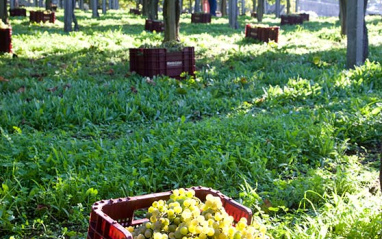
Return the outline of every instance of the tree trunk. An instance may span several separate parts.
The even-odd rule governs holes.
[[[255,13],[257,9],[256,8],[256,4],[257,4],[256,0],[253,0],[253,5],[252,12]]]
[[[46,0],[45,3],[45,9],[47,10],[51,10],[52,0]]]
[[[221,0],[221,10],[222,16],[226,16],[227,14],[227,0]]]
[[[367,8],[368,0],[364,0],[364,9],[363,26],[363,45],[363,62],[365,62],[369,55],[369,45],[368,32],[366,24],[365,15],[366,17],[366,12]]]
[[[265,0],[259,0],[258,3],[257,14],[257,18],[258,22],[262,22],[263,16],[264,14]]]
[[[163,7],[163,16],[165,28],[164,35],[164,42],[173,41],[179,41],[179,31],[180,9],[180,5],[179,0],[164,0]]]
[[[84,10],[84,0],[80,0],[79,3],[79,9]],[[75,4],[74,7],[75,9]]]
[[[381,193],[382,191],[382,154],[380,154],[380,167],[379,171],[380,169],[379,175],[380,187]],[[382,152],[382,143],[381,146],[380,152]]]
[[[149,1],[151,0],[143,0],[142,3],[142,15],[144,16],[148,16]]]
[[[237,0],[229,0],[229,21],[230,27],[234,29],[238,29],[238,23],[237,18],[238,13]]]
[[[295,5],[296,3],[295,7],[295,11],[296,13],[299,12],[299,7],[298,9],[299,4],[299,0],[296,0]]]
[[[92,16],[93,18],[97,18],[99,17],[98,8],[98,0],[91,0],[92,4]]]
[[[106,0],[102,0],[102,13],[105,15],[107,13],[106,4]]]
[[[346,35],[347,33],[346,28],[347,28],[346,24],[347,18],[347,0],[339,0],[340,10],[339,17],[341,25],[341,35]]]
[[[346,9],[347,23],[346,22],[347,28],[346,32],[347,34],[347,67],[352,68],[358,65],[362,65],[365,61],[368,55],[368,38],[365,20],[365,15],[367,4],[367,0],[348,0],[349,4],[348,4]]]
[[[287,9],[287,13],[288,15],[291,14],[291,4],[290,0],[286,0]]]
[[[3,23],[8,24],[8,15],[7,6],[7,2],[6,0],[2,0],[0,3],[0,19],[1,19]]]
[[[157,20],[158,18],[158,6],[159,0],[150,0],[148,12],[148,19],[153,20]]]
[[[201,11],[201,4],[200,0],[195,0],[194,13],[197,13]]]
[[[276,0],[275,14],[276,18],[280,18],[280,9],[281,5],[280,7],[281,3],[280,5],[280,0]]]
[[[71,0],[72,1],[72,7],[73,5],[72,10],[72,20],[74,23],[74,29],[75,31],[79,31],[79,27],[76,17],[74,13],[75,6],[76,4],[76,0]],[[71,1],[69,0],[67,0],[67,1]]]
[[[64,5],[64,31],[66,32],[70,32],[72,31],[73,13],[74,8],[72,0],[65,0]]]
[[[117,10],[119,9],[119,0],[114,0],[114,9]]]

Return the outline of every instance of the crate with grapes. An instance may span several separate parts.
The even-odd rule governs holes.
[[[99,239],[103,238],[116,239],[168,239],[195,238],[207,239],[208,238],[235,239],[244,238],[268,238],[265,227],[256,223],[252,223],[252,214],[251,210],[224,195],[218,191],[209,188],[201,187],[194,187],[187,189],[178,189],[168,192],[158,193],[140,196],[123,198],[112,200],[105,200],[97,202],[93,205],[89,224],[88,235],[87,239]],[[142,218],[136,218],[135,213],[143,209],[146,209],[146,216]]]

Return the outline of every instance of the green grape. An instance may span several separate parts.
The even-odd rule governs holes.
[[[147,238],[151,238],[152,234],[153,233],[151,229],[147,229],[144,234],[145,237]]]
[[[168,236],[170,239],[175,239],[175,233],[174,232],[170,232]]]
[[[207,237],[208,236],[204,233],[200,233],[199,235],[199,239],[206,239]]]
[[[173,209],[168,209],[166,213],[167,213],[168,217],[171,218],[175,217],[175,213]]]
[[[184,200],[183,205],[185,207],[189,207],[191,204],[189,199],[185,199],[187,200]]]
[[[182,208],[180,206],[176,206],[175,208],[174,206],[174,212],[178,214],[180,214],[182,212]]]
[[[177,228],[177,225],[172,224],[168,226],[168,231],[171,232],[175,232]]]
[[[184,195],[186,191],[185,190],[184,188],[180,188],[179,191],[179,195]]]
[[[236,224],[236,228],[241,231],[242,229],[243,231],[246,227],[247,226],[245,222],[241,221],[240,221]]]
[[[236,232],[233,237],[233,239],[241,239],[241,233],[240,232]]]
[[[139,234],[137,237],[137,239],[145,239],[145,236],[143,234]]]
[[[150,229],[152,227],[152,223],[150,222],[146,222],[145,225],[146,228]]]
[[[158,232],[155,232],[153,238],[156,239],[162,239],[162,234]]]
[[[190,190],[186,192],[186,197],[191,198],[195,195],[195,191],[194,190]]]
[[[214,229],[209,227],[206,232],[208,236],[213,236],[215,234],[215,230]]]
[[[187,226],[184,226],[179,229],[181,230],[179,230],[182,235],[187,235],[188,231],[188,230]]]
[[[177,230],[177,232],[176,230],[174,234],[176,239],[180,239],[184,236],[180,233],[180,230]]]
[[[173,222],[174,222],[175,225],[179,225],[181,222],[181,218],[180,217],[176,217]]]

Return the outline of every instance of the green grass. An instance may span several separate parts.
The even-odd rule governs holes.
[[[110,11],[99,19],[91,19],[91,13],[76,12],[80,26],[80,32],[63,33],[63,11],[59,11],[56,24],[30,24],[27,18],[11,18],[13,34],[12,43],[17,59],[8,54],[0,55],[0,76],[10,81],[0,81],[0,231],[1,238],[85,238],[92,204],[97,200],[130,196],[200,185],[217,189],[251,208],[259,222],[267,226],[269,234],[276,238],[382,238],[382,206],[378,175],[382,130],[382,41],[381,34],[382,24],[377,16],[367,17],[371,54],[365,65],[352,70],[346,70],[346,39],[341,37],[338,20],[334,18],[317,18],[298,26],[281,26],[279,44],[244,39],[244,25],[257,21],[242,15],[239,30],[230,29],[227,18],[213,19],[211,24],[190,24],[190,14],[182,15],[180,35],[183,44],[196,47],[196,77],[180,81],[161,76],[150,79],[129,72],[129,48],[162,42],[163,34],[144,32],[144,18],[130,15],[125,11]],[[266,15],[264,24],[279,25],[279,20]]]

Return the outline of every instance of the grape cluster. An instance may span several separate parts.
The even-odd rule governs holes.
[[[209,238],[226,239],[250,239],[254,238],[258,239],[265,238],[270,238],[265,234],[266,230],[265,227],[256,224],[248,225],[246,218],[242,218],[235,225],[233,217],[225,211],[220,198],[212,196],[211,194],[207,195],[205,203],[201,202],[195,195],[194,190],[187,190],[181,189],[174,190],[167,202],[162,200],[156,201],[148,208],[148,217],[149,221],[137,227],[128,227],[127,229],[131,232],[135,239],[181,239],[196,238],[205,239]]]

